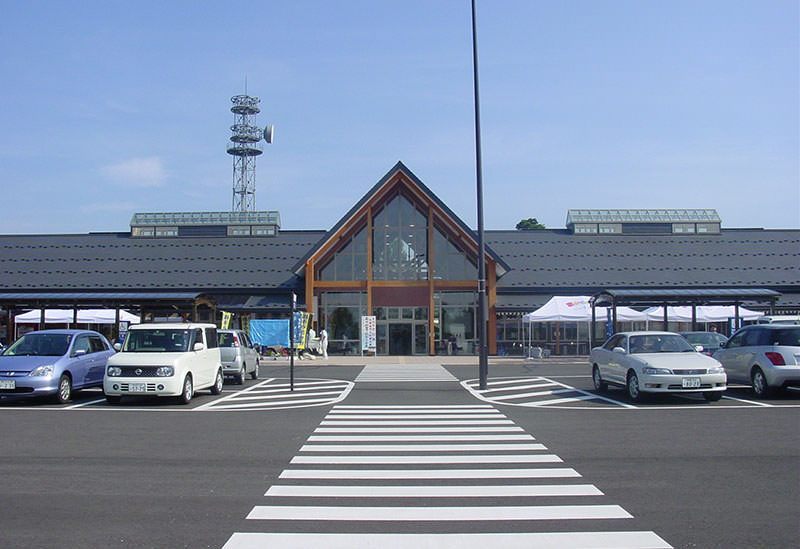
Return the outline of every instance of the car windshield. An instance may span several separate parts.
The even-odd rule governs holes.
[[[800,346],[800,327],[795,328],[783,328],[774,330],[771,343],[775,345],[794,346]]]
[[[218,347],[234,347],[234,336],[232,333],[228,333],[218,332]]]
[[[129,331],[122,349],[123,352],[184,352],[188,351],[191,338],[191,330],[183,329],[141,329]]]
[[[713,332],[696,332],[692,333],[688,333],[682,334],[685,338],[688,341],[692,344],[702,345],[708,347],[719,347],[726,339],[725,337]]]
[[[2,353],[5,356],[63,356],[68,350],[72,336],[71,334],[56,334],[30,333],[23,336]]]
[[[692,352],[696,350],[684,337],[677,334],[650,334],[646,335],[636,335],[630,337],[630,354],[649,353],[663,353],[686,352]]]

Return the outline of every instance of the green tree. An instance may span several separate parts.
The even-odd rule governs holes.
[[[516,226],[516,230],[531,230],[546,229],[545,225],[539,223],[536,218],[528,218],[520,221]]]

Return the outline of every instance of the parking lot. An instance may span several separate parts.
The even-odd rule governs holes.
[[[488,392],[476,390],[477,364],[470,358],[455,357],[426,365],[404,360],[376,361],[367,369],[362,358],[297,363],[292,392],[287,362],[263,363],[260,379],[226,387],[218,397],[201,390],[187,407],[152,399],[129,399],[110,407],[96,389],[76,393],[69,404],[3,401],[0,405],[0,432],[7,441],[0,458],[4,471],[4,544],[17,547],[200,547],[301,546],[332,541],[336,533],[346,533],[351,547],[368,547],[378,539],[405,546],[411,534],[456,540],[461,548],[491,541],[486,536],[506,534],[510,546],[560,538],[561,547],[579,546],[587,531],[613,546],[711,547],[788,547],[797,543],[798,467],[800,452],[797,417],[800,393],[791,390],[769,399],[756,399],[746,387],[731,387],[720,402],[670,395],[632,404],[621,389],[595,394],[587,364],[576,360],[492,360]],[[387,491],[379,502],[369,491]],[[413,494],[403,494],[402,486],[417,487]],[[470,485],[486,491],[470,495]],[[503,461],[531,463],[504,466]]]

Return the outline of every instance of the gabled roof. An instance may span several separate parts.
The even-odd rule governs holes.
[[[348,224],[354,217],[359,216],[366,206],[382,193],[386,187],[395,183],[397,174],[402,174],[406,181],[412,185],[441,212],[441,214],[457,226],[463,234],[469,238],[477,251],[477,233],[471,229],[412,172],[399,160],[324,236],[293,268],[294,274],[301,275],[304,269],[306,261],[314,255],[321,249],[329,246],[334,238],[344,226]],[[485,243],[485,251],[488,256],[497,263],[497,277],[501,276],[510,269],[506,262]]]

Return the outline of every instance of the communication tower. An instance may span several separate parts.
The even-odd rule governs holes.
[[[255,211],[255,158],[263,153],[261,142],[262,138],[268,143],[272,143],[273,128],[271,124],[262,131],[255,123],[255,117],[260,111],[259,105],[261,99],[246,94],[233,96],[231,110],[234,115],[234,123],[230,128],[232,132],[227,148],[227,153],[233,156],[233,192],[232,211]]]

